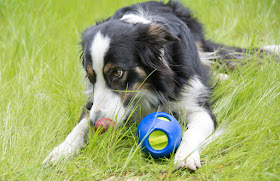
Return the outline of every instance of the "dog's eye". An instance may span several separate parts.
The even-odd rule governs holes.
[[[118,69],[113,72],[114,77],[119,78],[123,76],[123,71]]]

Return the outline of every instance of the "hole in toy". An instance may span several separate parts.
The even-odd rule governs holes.
[[[161,150],[165,148],[167,146],[168,142],[168,138],[166,134],[162,131],[155,131],[153,132],[149,135],[149,136],[148,140],[151,147],[155,150]]]
[[[170,120],[165,117],[157,117],[158,119],[170,122]]]

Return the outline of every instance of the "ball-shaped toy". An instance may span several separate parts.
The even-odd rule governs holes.
[[[99,134],[103,134],[104,133],[108,130],[110,126],[112,126],[113,130],[116,126],[115,122],[111,119],[107,118],[100,118],[95,124],[94,129],[96,132],[99,128],[100,130]]]
[[[159,158],[168,157],[177,149],[181,141],[182,137],[182,131],[180,125],[176,119],[168,113],[162,112],[155,112],[150,114],[143,118],[137,128],[137,133],[139,137],[139,144],[141,145],[142,151],[148,154],[155,158]]]

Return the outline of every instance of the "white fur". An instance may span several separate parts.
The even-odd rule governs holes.
[[[200,111],[187,114],[187,118],[189,123],[188,125],[188,129],[187,130],[183,135],[182,141],[175,155],[174,162],[176,164],[177,168],[185,168],[183,167],[190,168],[191,170],[195,170],[200,167],[201,168],[199,151],[200,147],[205,140],[209,137],[214,130],[213,120],[211,118],[207,111],[203,109]]]
[[[93,69],[96,74],[96,83],[94,86],[94,92],[93,99],[94,103],[90,112],[90,120],[95,121],[102,116],[115,120],[117,123],[122,121],[126,118],[124,113],[130,112],[125,110],[122,104],[120,97],[112,92],[113,91],[106,87],[105,81],[103,76],[104,58],[109,48],[110,44],[110,38],[102,35],[99,31],[94,38],[91,48],[91,54],[93,62]],[[87,136],[89,128],[88,119],[84,117],[76,126],[66,138],[65,141],[58,146],[53,149],[45,159],[42,164],[46,164],[50,162],[55,162],[63,158],[66,158],[73,155],[83,147],[87,140]],[[90,96],[92,96],[92,91],[87,91]],[[99,117],[96,116],[97,112],[99,113],[98,115]]]
[[[214,124],[212,119],[208,112],[202,107],[198,103],[198,99],[201,99],[201,95],[209,94],[209,91],[206,86],[202,83],[198,77],[193,77],[190,81],[188,86],[186,86],[184,91],[182,95],[182,100],[178,100],[177,102],[168,102],[162,107],[160,107],[156,110],[151,110],[152,102],[156,104],[163,100],[162,95],[158,94],[155,92],[146,92],[139,102],[143,108],[142,112],[146,115],[151,111],[161,111],[170,112],[174,111],[181,114],[182,116],[187,115],[186,119],[188,123],[188,129],[183,135],[182,141],[175,155],[174,162],[177,168],[188,168],[192,170],[196,170],[197,168],[201,167],[199,150],[200,151],[202,146],[208,144],[216,138],[215,136],[210,136],[214,130]],[[138,96],[141,97],[143,93],[140,92]],[[219,134],[215,134],[216,136]]]
[[[77,152],[83,147],[87,140],[87,135],[89,128],[88,118],[83,118],[74,128],[70,134],[66,137],[65,141],[58,146],[53,149],[45,159],[42,164],[46,164],[50,162],[55,162],[63,158],[66,158],[73,155]]]
[[[209,93],[209,91],[207,87],[200,81],[198,77],[194,77],[190,80],[189,84],[190,85],[186,87],[184,92],[183,95],[184,99],[183,102],[185,102],[187,112],[191,113],[194,112],[201,111],[202,108],[198,105],[198,99],[202,99],[201,96],[204,95],[208,95]]]
[[[129,23],[134,24],[139,23],[146,24],[150,24],[157,23],[165,26],[171,28],[169,23],[166,23],[166,19],[162,17],[158,16],[153,13],[148,12],[144,10],[143,10],[140,6],[134,14],[127,14],[123,16],[120,20]]]
[[[200,147],[200,150],[203,150],[204,148],[215,140],[223,134],[225,133],[226,129],[226,125],[221,125],[221,126],[215,129],[215,130],[212,135],[208,137],[205,141],[201,143],[199,147]]]
[[[124,15],[121,19],[121,21],[124,21],[128,23],[134,24],[139,23],[146,24],[150,24],[151,22],[147,19],[142,16],[141,16],[134,14],[127,14],[129,15]]]
[[[208,94],[208,89],[201,82],[197,76],[191,79],[189,87],[186,87],[183,95],[183,99],[179,105],[173,105],[173,107],[180,107],[185,108],[181,111],[186,111],[188,125],[188,129],[183,135],[182,141],[175,155],[174,162],[178,169],[184,167],[192,169],[190,170],[195,170],[201,166],[200,162],[199,147],[211,134],[214,130],[214,123],[209,114],[203,107],[199,106],[197,102],[198,98],[203,94]]]
[[[207,139],[211,134],[214,130],[214,124],[212,119],[208,112],[202,107],[198,103],[198,99],[201,99],[201,95],[209,94],[209,91],[205,85],[200,81],[198,77],[193,77],[190,81],[188,86],[186,86],[184,91],[182,95],[182,100],[178,100],[177,102],[168,102],[162,107],[157,110],[150,110],[153,111],[163,111],[167,112],[174,111],[183,115],[187,115],[188,129],[183,135],[182,141],[175,155],[174,164],[179,168],[190,168],[191,170],[195,170],[200,167],[201,168],[199,151],[201,146],[205,143],[209,143],[214,139]],[[157,104],[161,100],[163,100],[161,95],[154,92],[145,92],[145,94],[140,102],[141,106],[148,109],[145,109],[142,111],[148,114],[148,110],[152,107],[151,103]],[[142,93],[138,95],[141,97]]]
[[[110,46],[111,39],[108,37],[101,34],[101,32],[98,32],[95,36],[92,43],[91,48],[91,55],[93,63],[93,69],[98,77],[103,77],[103,76],[104,58]]]
[[[167,111],[178,111],[187,115],[188,129],[183,135],[183,138],[175,156],[174,161],[178,168],[185,167],[194,170],[201,166],[200,162],[199,147],[214,130],[213,122],[210,116],[206,110],[198,105],[198,99],[201,99],[201,95],[209,94],[207,87],[200,81],[198,77],[193,77],[182,94],[182,100],[178,100],[178,102],[167,102],[166,105],[158,110]],[[91,96],[94,91],[93,98],[93,105],[90,111],[90,120],[94,122],[101,117],[105,117],[110,118],[116,121],[119,126],[125,120],[127,115],[133,108],[131,105],[128,109],[124,107],[120,97],[107,87],[103,74],[104,62],[104,58],[110,47],[111,39],[100,32],[98,32],[93,40],[90,51],[93,63],[93,69],[96,75],[96,82],[93,87],[93,91],[88,91]],[[81,121],[66,138],[65,141],[53,149],[51,153],[47,156],[43,163],[54,162],[62,158],[68,157],[74,154],[83,147],[87,140],[87,136],[89,128],[88,118],[83,118]],[[154,103],[156,105],[163,100],[163,96],[155,92],[143,92],[139,91],[140,105],[148,110],[145,111],[157,111],[148,108],[154,107],[149,104]],[[132,22],[137,22],[132,20],[136,16],[127,16],[122,19]],[[144,23],[145,22],[141,18],[136,21]]]
[[[146,11],[141,7],[139,6],[136,10],[136,12],[131,14],[127,14],[123,16],[123,17],[119,20],[124,21],[128,23],[134,24],[139,23],[146,24],[150,24],[154,21],[152,21],[152,16]]]
[[[162,49],[160,50],[161,54],[161,60],[167,69],[171,70],[171,69],[167,61],[166,60],[165,56],[163,55],[165,54],[164,49]]]
[[[208,52],[198,51],[199,56],[202,61],[206,60],[210,60],[220,58],[219,54],[218,56],[218,51],[212,52]]]
[[[216,75],[215,78],[215,79],[221,83],[225,83],[224,82],[229,79],[229,75],[222,73],[220,73]]]
[[[123,105],[121,98],[119,96],[106,86],[106,82],[103,75],[104,62],[104,58],[110,46],[110,38],[101,34],[102,33],[98,32],[95,37],[92,44],[91,49],[91,53],[93,64],[93,69],[96,74],[96,82],[94,86],[94,90],[93,103],[92,109],[90,111],[90,119],[95,123],[100,117],[104,117],[109,118],[115,121],[119,126],[124,121],[125,117],[126,110]]]
[[[279,55],[280,55],[280,45],[271,45],[269,46],[263,47],[263,49],[269,51],[273,53],[275,53]]]

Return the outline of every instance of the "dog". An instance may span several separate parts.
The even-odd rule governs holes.
[[[88,101],[84,109],[79,122],[61,144],[53,149],[45,159],[44,164],[55,162],[60,159],[75,155],[87,143],[90,122],[95,123],[98,119],[105,117],[114,120],[119,128],[130,116],[130,120],[138,120],[152,112],[161,111],[169,113],[186,122],[188,128],[183,134],[182,141],[174,157],[174,163],[177,168],[186,168],[194,171],[201,166],[199,150],[200,145],[213,133],[217,125],[215,116],[211,110],[210,98],[212,90],[209,86],[209,81],[211,74],[212,59],[224,64],[224,60],[237,59],[244,59],[244,55],[248,50],[240,48],[231,47],[215,43],[204,38],[202,25],[192,16],[191,11],[175,0],[165,3],[153,1],[136,4],[119,9],[109,18],[88,28],[83,32],[81,45],[83,53],[81,57],[86,76]],[[226,61],[229,68],[235,67],[236,63],[232,61]],[[251,52],[260,52],[266,49],[252,49]]]

